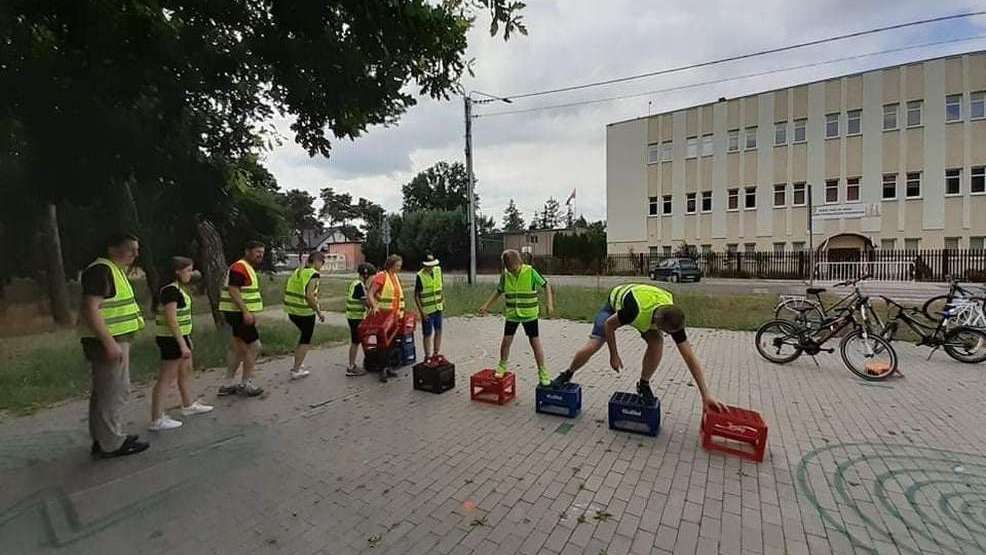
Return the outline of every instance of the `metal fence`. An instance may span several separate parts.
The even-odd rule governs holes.
[[[876,250],[860,252],[858,256],[847,256],[845,252],[833,253],[820,252],[812,256],[810,251],[788,252],[710,252],[668,255],[658,254],[624,254],[589,260],[548,256],[529,257],[529,262],[545,274],[647,276],[653,268],[668,258],[692,258],[706,277],[771,279],[808,279],[813,276],[819,280],[842,280],[868,275],[874,280],[895,281],[945,281],[949,275],[965,281],[986,282],[986,250],[941,249],[937,250]],[[479,256],[478,269],[484,273],[494,273],[500,270],[500,257],[491,254]]]

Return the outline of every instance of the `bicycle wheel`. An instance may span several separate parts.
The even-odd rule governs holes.
[[[946,295],[938,295],[927,300],[921,307],[921,312],[928,318],[935,321],[942,319],[944,312],[944,308],[950,298]]]
[[[958,327],[946,333],[944,348],[947,354],[954,359],[964,363],[978,363],[986,361],[986,332],[980,329],[968,327]]]
[[[883,380],[891,376],[897,369],[898,360],[897,355],[890,343],[878,336],[868,334],[864,339],[862,329],[856,329],[844,337],[840,344],[840,351],[843,361],[849,370],[866,380],[873,381]]]
[[[785,364],[798,358],[802,353],[799,336],[800,328],[786,320],[773,320],[761,325],[756,334],[756,345],[758,353],[764,358],[776,364]]]

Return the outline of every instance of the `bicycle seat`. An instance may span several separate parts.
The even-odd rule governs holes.
[[[826,291],[828,289],[824,288],[819,288],[815,287],[817,288],[807,288],[806,290],[807,294],[809,294],[813,295],[822,293]]]

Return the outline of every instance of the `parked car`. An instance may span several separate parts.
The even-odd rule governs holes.
[[[702,272],[695,261],[689,258],[670,258],[659,262],[655,266],[650,269],[650,276],[652,280],[656,280],[660,279],[672,282],[679,282],[690,281],[699,282],[702,277]]]

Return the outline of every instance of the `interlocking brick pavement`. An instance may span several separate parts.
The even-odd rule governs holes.
[[[213,414],[188,419],[179,431],[152,435],[152,449],[137,457],[97,462],[89,461],[85,401],[73,401],[35,415],[0,421],[0,553],[530,553],[728,553],[986,553],[986,428],[981,408],[986,386],[986,365],[969,366],[909,345],[898,346],[906,378],[871,384],[850,375],[836,355],[819,356],[819,368],[807,357],[785,366],[772,366],[756,354],[751,333],[690,329],[690,338],[706,368],[710,387],[724,402],[760,410],[770,427],[767,457],[761,465],[703,451],[697,440],[702,407],[671,341],[653,384],[662,402],[662,431],[656,439],[607,429],[607,401],[613,390],[632,390],[636,372],[613,373],[603,352],[576,377],[583,387],[583,412],[575,421],[533,412],[534,362],[522,337],[515,342],[511,366],[518,372],[518,400],[502,408],[468,401],[468,375],[494,363],[502,322],[493,318],[453,318],[447,322],[446,352],[457,365],[457,388],[440,396],[412,390],[407,369],[402,378],[381,385],[372,377],[344,378],[345,345],[313,352],[307,362],[313,376],[301,382],[287,381],[288,359],[265,362],[259,380],[269,390],[265,399],[214,399],[220,372],[198,375],[194,387],[218,406]],[[543,321],[542,331],[550,368],[561,371],[590,330],[585,322]],[[633,332],[618,335],[624,361],[633,369],[644,345]],[[136,391],[129,407],[133,431],[146,425],[147,401]]]

